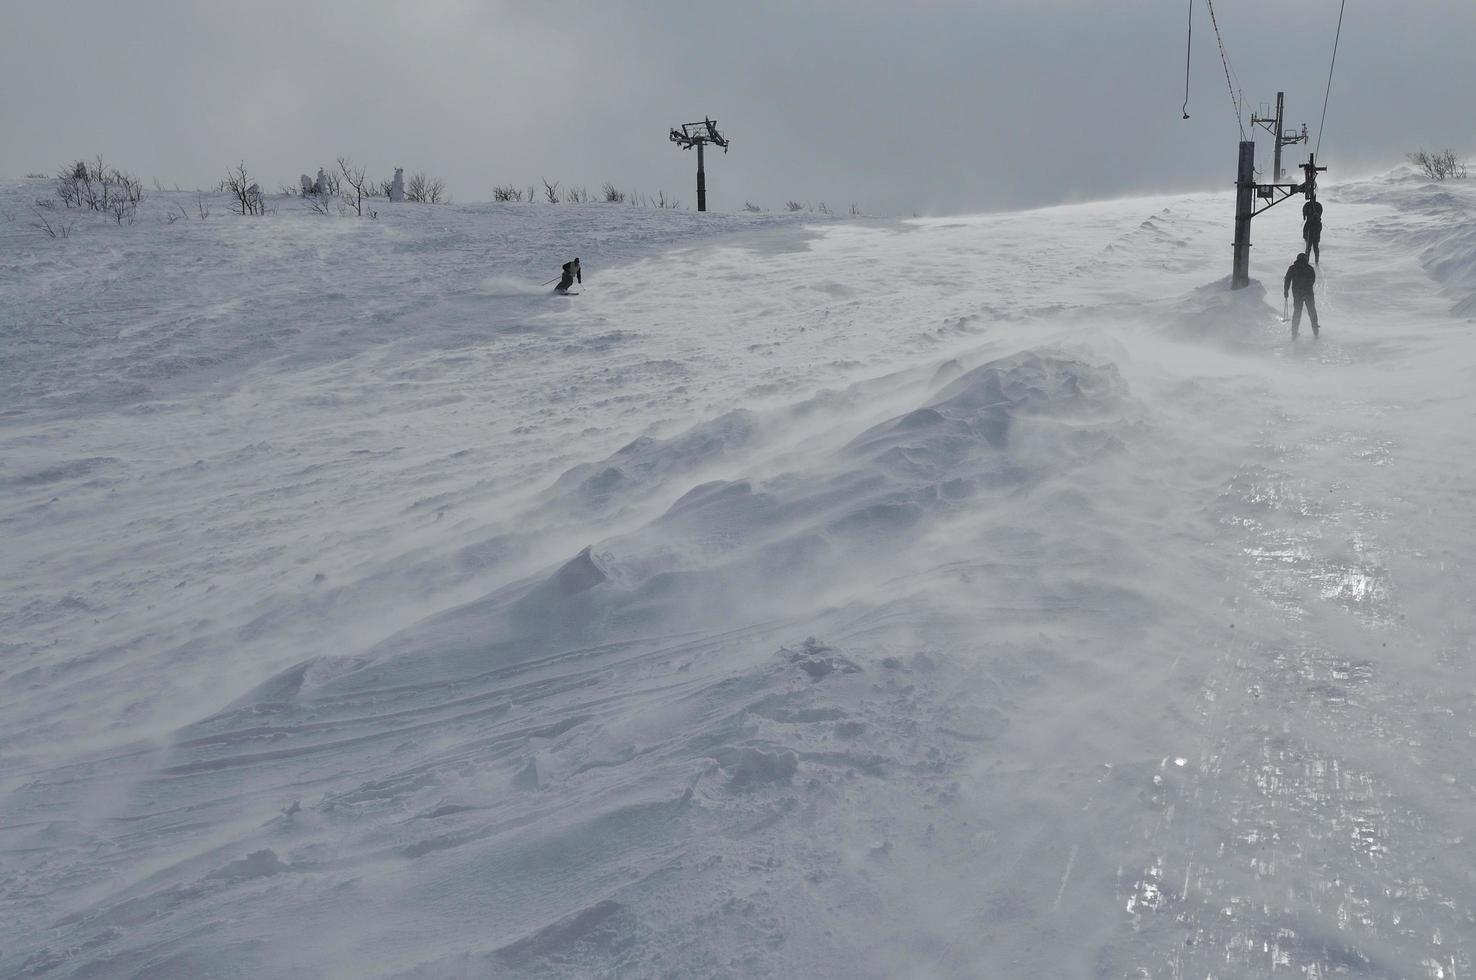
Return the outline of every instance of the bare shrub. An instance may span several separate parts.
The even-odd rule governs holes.
[[[37,228],[52,238],[69,238],[75,224],[75,219],[68,219],[48,212],[39,208],[32,208],[33,212],[36,216],[37,220],[31,223],[31,227]]]
[[[338,198],[327,195],[310,195],[302,197],[304,208],[312,213],[328,216],[333,215],[335,206],[338,202]]]
[[[343,182],[346,186],[341,195],[346,205],[354,209],[356,216],[363,217],[363,202],[369,182],[365,167],[356,167],[348,157],[341,156],[337,158],[337,163]]]
[[[624,203],[626,196],[625,192],[621,191],[611,182],[606,181],[601,188],[602,199],[607,203]]]
[[[857,204],[853,202],[849,208],[849,215],[852,217],[858,217],[863,215]]]
[[[582,185],[578,187],[571,187],[568,192],[566,200],[572,203],[589,203],[591,199],[587,189]]]
[[[232,213],[242,216],[260,216],[267,213],[265,199],[257,183],[251,180],[243,161],[233,169],[228,171],[224,180],[225,192],[230,194],[234,199],[231,208]]]
[[[182,219],[187,220],[189,216],[183,205],[176,204],[174,209],[165,214],[165,222],[170,225]]]
[[[203,192],[197,191],[197,212],[200,220],[203,221],[207,219],[211,213],[210,208]]]
[[[26,179],[46,179],[47,175],[40,172],[31,172],[24,175]]]
[[[545,178],[541,178],[547,203],[555,204],[560,203],[559,182],[556,181],[551,183]]]
[[[393,178],[379,181],[373,187],[374,196],[389,198],[393,184]]]
[[[285,183],[280,183],[278,189],[278,194],[285,197],[300,196],[301,192],[301,187],[294,187]]]
[[[792,200],[786,201],[786,209],[790,212],[795,212],[803,210],[805,206],[799,202]]]
[[[430,178],[422,171],[418,171],[411,175],[406,184],[406,200],[418,203],[449,203],[449,197],[445,191],[444,181],[440,178]]]
[[[757,213],[763,210],[757,205],[746,200],[743,206],[744,212]]]
[[[62,168],[56,177],[56,197],[67,207],[78,207],[104,213],[113,213],[120,223],[126,219],[130,221],[143,197],[143,184],[140,178],[114,167],[107,166],[102,156],[98,155],[91,161],[79,160]]]
[[[671,206],[671,205],[663,190],[658,192],[657,196],[651,200],[655,207],[664,209]]]
[[[1450,149],[1429,153],[1422,149],[1407,155],[1407,159],[1421,169],[1427,178],[1440,181],[1450,178],[1464,180],[1467,176],[1467,162],[1459,157]]]
[[[124,197],[119,196],[113,198],[110,202],[108,211],[114,218],[116,223],[121,226],[126,221],[131,224],[136,214],[137,204]]]
[[[523,201],[523,192],[521,189],[509,184],[510,185],[501,185],[493,188],[493,193],[494,201],[501,202]]]
[[[822,201],[817,204],[816,209],[819,213],[827,215],[831,214],[830,210],[824,201]]]

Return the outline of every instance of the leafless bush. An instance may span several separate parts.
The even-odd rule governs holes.
[[[822,201],[817,204],[816,209],[819,213],[827,215],[831,214],[830,210],[824,201]]]
[[[746,200],[743,207],[744,212],[757,213],[763,210],[757,205]]]
[[[229,170],[224,180],[225,192],[231,194],[234,200],[231,206],[232,213],[242,216],[260,216],[267,213],[265,199],[259,187],[249,176],[245,165],[242,161],[236,168]]]
[[[591,199],[587,189],[582,185],[578,187],[571,187],[568,192],[566,199],[571,203],[589,203]]]
[[[795,212],[803,210],[805,206],[799,202],[792,200],[786,201],[786,209],[790,212]]]
[[[55,210],[57,203],[55,199],[51,198],[39,198],[34,203],[35,206],[49,211]]]
[[[42,231],[52,238],[69,238],[75,224],[75,219],[69,219],[53,214],[39,208],[32,208],[38,220],[31,223],[31,226]]]
[[[342,194],[343,201],[355,211],[356,216],[363,217],[363,202],[369,182],[365,168],[355,166],[348,157],[339,156],[336,161],[344,183],[347,185]]]
[[[166,213],[165,218],[166,223],[171,225],[177,221],[183,219],[187,220],[189,216],[183,205],[176,204],[174,210]]]
[[[406,184],[406,200],[418,203],[448,203],[450,199],[445,190],[444,181],[440,178],[430,178],[422,171],[418,171],[411,175]]]
[[[652,202],[655,207],[664,209],[673,206],[666,196],[664,191],[658,191],[657,197],[652,198]]]
[[[126,218],[131,219],[143,197],[143,184],[140,178],[105,164],[103,157],[99,155],[92,161],[80,160],[64,167],[57,174],[56,195],[66,207],[77,207],[105,213],[115,213],[120,223]]]
[[[549,203],[555,204],[560,203],[559,182],[550,183],[546,178],[541,178],[544,190],[545,199]]]
[[[523,201],[523,190],[512,185],[502,185],[493,188],[494,201],[500,202]]]
[[[197,212],[200,220],[203,221],[207,219],[211,212],[203,192],[197,192]]]
[[[389,198],[393,184],[393,178],[379,181],[373,187],[374,196]]]
[[[46,179],[47,175],[40,172],[31,172],[25,174],[25,179]]]
[[[120,226],[126,221],[132,225],[137,209],[137,204],[124,197],[114,197],[109,205],[108,212],[115,218],[115,222]]]
[[[331,216],[339,202],[338,198],[328,195],[307,195],[302,198],[304,208],[313,213],[325,216]]]
[[[295,187],[285,183],[280,183],[278,189],[278,194],[285,197],[300,196],[301,192],[301,186]]]
[[[526,200],[531,203],[536,201],[536,186],[532,184],[529,184],[526,190]]]
[[[852,217],[858,217],[863,215],[857,204],[853,202],[849,208],[849,215]]]
[[[1421,169],[1427,178],[1442,181],[1448,178],[1463,179],[1467,178],[1467,164],[1465,160],[1457,157],[1451,149],[1429,153],[1422,149],[1407,155],[1408,160]]]
[[[623,203],[626,198],[625,192],[621,191],[611,182],[605,182],[600,190],[606,203]]]

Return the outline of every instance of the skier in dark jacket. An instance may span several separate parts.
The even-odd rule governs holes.
[[[1314,198],[1305,203],[1303,207],[1304,225],[1304,239],[1308,250],[1313,256],[1314,262],[1320,263],[1320,236],[1322,229],[1322,221],[1323,205]]]
[[[1295,262],[1288,268],[1284,280],[1284,298],[1290,293],[1294,300],[1295,306],[1292,321],[1292,338],[1297,338],[1303,307],[1306,307],[1314,337],[1318,336],[1319,330],[1318,318],[1314,300],[1315,270],[1309,262],[1306,252],[1298,254]]]
[[[554,291],[565,294],[576,280],[582,284],[582,272],[579,259],[576,257],[570,262],[563,264],[561,277]]]

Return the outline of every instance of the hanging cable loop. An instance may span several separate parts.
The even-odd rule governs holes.
[[[1190,116],[1187,110],[1190,88],[1190,58],[1192,50],[1192,17],[1195,0],[1189,0],[1188,7],[1188,36],[1186,42],[1185,96],[1182,111],[1184,120],[1188,120]]]

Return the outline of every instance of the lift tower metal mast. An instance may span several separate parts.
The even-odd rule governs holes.
[[[1308,130],[1305,122],[1299,133],[1295,130],[1287,131],[1283,129],[1284,115],[1284,92],[1277,92],[1275,117],[1263,117],[1253,114],[1251,118],[1252,125],[1259,125],[1273,136],[1274,158],[1272,177],[1273,181],[1280,181],[1286,176],[1281,164],[1283,146],[1308,142]]]
[[[679,129],[675,128],[670,131],[669,139],[684,149],[697,148],[697,211],[706,212],[706,194],[704,156],[704,148],[707,143],[722,147],[726,154],[730,142],[720,135],[714,119],[706,118],[702,122],[683,124]]]
[[[1315,199],[1317,174],[1328,168],[1315,165],[1315,155],[1309,155],[1307,162],[1300,167],[1304,173],[1304,181],[1300,183],[1280,183],[1256,184],[1254,173],[1254,140],[1240,141],[1237,177],[1237,192],[1231,289],[1240,289],[1249,285],[1250,224],[1253,217],[1299,193],[1303,194],[1307,200]],[[1257,199],[1267,201],[1263,206],[1256,207]]]

